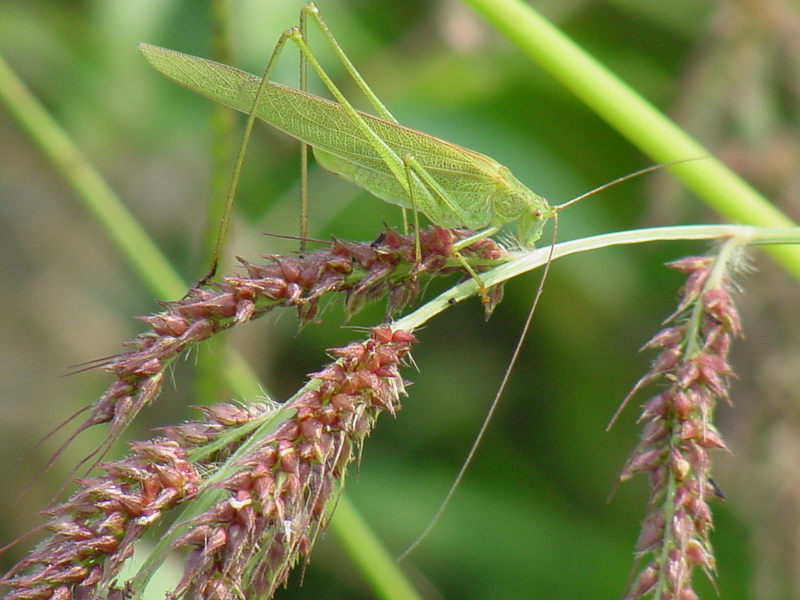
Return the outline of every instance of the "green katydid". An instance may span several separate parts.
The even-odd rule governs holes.
[[[246,137],[256,117],[312,147],[317,161],[323,168],[357,184],[381,199],[413,210],[416,225],[420,211],[434,224],[446,228],[467,228],[477,232],[455,246],[456,255],[468,271],[480,281],[469,266],[458,254],[459,250],[478,240],[494,234],[506,223],[516,222],[518,242],[531,246],[540,238],[545,222],[559,210],[518,181],[507,168],[487,156],[400,125],[372,92],[336,42],[313,2],[302,8],[300,25],[284,32],[274,50],[263,79],[226,65],[143,43],[138,46],[147,61],[160,72],[184,87],[249,115]],[[313,19],[351,75],[381,116],[377,117],[355,110],[325,72],[305,41],[306,19]],[[287,40],[294,41],[301,53],[301,59],[311,65],[335,98],[336,102],[270,81],[275,64]]]
[[[433,224],[447,228],[461,227],[477,231],[454,247],[457,258],[478,283],[483,299],[487,297],[480,278],[458,252],[472,243],[496,233],[506,224],[515,223],[519,243],[531,246],[540,238],[546,222],[565,207],[612,185],[663,166],[651,166],[613,181],[558,206],[553,206],[514,177],[509,170],[490,157],[399,124],[368,86],[336,41],[312,2],[301,10],[300,26],[289,29],[279,38],[262,78],[220,63],[143,43],[138,46],[146,60],[161,73],[188,89],[249,115],[242,147],[234,174],[234,183],[241,168],[244,148],[255,119],[260,119],[313,148],[316,159],[323,168],[359,185],[380,199],[414,211],[415,224],[418,231],[418,212],[422,212]],[[323,69],[306,43],[306,22],[309,17],[315,22],[354,81],[370,102],[379,116],[374,116],[355,110]],[[403,555],[411,551],[430,529],[449,501],[472,459],[505,387],[530,323],[544,281],[543,277],[511,361],[481,429],[444,502],[426,530]],[[270,81],[276,63],[288,39],[296,44],[301,54],[301,89],[295,89]],[[333,101],[308,93],[304,88],[306,61],[310,64],[333,96]],[[233,186],[229,196],[229,209],[235,190]],[[222,225],[223,235],[227,225],[227,215]],[[219,258],[220,240],[215,260]]]

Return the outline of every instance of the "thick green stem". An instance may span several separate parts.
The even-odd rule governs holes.
[[[714,157],[688,134],[578,46],[522,0],[464,0],[531,58],[562,83],[590,108],[650,157],[660,163],[698,157],[707,158],[668,167],[686,186],[727,219],[745,224],[788,228],[793,222],[742,179]],[[774,246],[767,249],[787,271],[800,281],[800,247]]]

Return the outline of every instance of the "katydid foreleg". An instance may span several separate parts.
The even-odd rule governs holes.
[[[323,19],[315,3],[309,3],[300,10],[299,29],[304,39],[308,39],[308,15],[312,18],[341,63],[381,118],[391,122],[399,123],[371,89],[335,39],[327,24]],[[301,142],[301,213],[300,224],[301,252],[305,247],[305,242],[307,237],[308,191],[307,183],[308,175],[308,144]],[[307,66],[309,62],[305,53],[300,51],[300,89],[307,91]],[[404,229],[408,230],[405,209],[401,209],[403,217]]]

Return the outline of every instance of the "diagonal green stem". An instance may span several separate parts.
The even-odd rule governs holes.
[[[138,274],[158,297],[165,299],[178,298],[186,292],[186,285],[172,267],[145,231],[137,222],[114,192],[64,131],[45,109],[0,55],[0,97],[5,103],[29,135],[52,162],[56,169],[75,190],[84,207],[94,216]]]
[[[660,163],[696,157],[709,158],[668,167],[693,191],[715,210],[731,221],[752,225],[787,227],[793,225],[792,221],[737,175],[715,158],[689,135],[583,50],[528,5],[520,0],[463,0],[528,55],[568,88],[583,102],[649,156]],[[796,279],[800,280],[800,246],[772,246],[767,249]]]
[[[155,296],[161,298],[180,298],[189,288],[147,233],[85,156],[0,55],[0,98],[43,152],[52,162],[56,169],[74,189],[83,206],[96,220]],[[241,397],[256,397],[262,392],[257,379],[240,356],[232,354],[225,372],[231,386]]]

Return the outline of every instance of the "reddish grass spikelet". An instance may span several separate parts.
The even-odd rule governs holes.
[[[172,548],[189,547],[191,552],[183,578],[169,598],[231,598],[240,593],[267,598],[285,581],[291,568],[300,556],[308,554],[319,527],[326,526],[325,506],[344,475],[344,467],[351,459],[353,450],[367,435],[379,413],[385,410],[394,414],[405,385],[397,370],[415,338],[406,332],[393,332],[387,328],[375,328],[369,341],[332,351],[339,358],[336,363],[311,376],[310,388],[317,388],[317,395],[304,391],[283,407],[283,411],[298,409],[294,416],[240,455],[235,456],[224,477],[214,487],[229,490],[231,496],[180,527],[189,531],[172,542]],[[194,535],[197,530],[214,533],[210,537]]]
[[[674,323],[655,335],[645,348],[658,348],[662,351],[634,388],[634,392],[653,382],[664,381],[668,387],[645,402],[639,422],[643,423],[642,438],[621,472],[620,481],[638,472],[650,473],[650,499],[637,546],[637,562],[649,554],[650,560],[631,585],[624,599],[681,600],[697,599],[691,580],[694,567],[701,567],[711,578],[716,568],[709,538],[712,522],[708,500],[722,497],[710,476],[711,464],[710,449],[728,449],[711,421],[718,399],[729,401],[728,380],[733,374],[727,359],[731,340],[741,334],[741,324],[732,299],[734,288],[730,274],[737,258],[732,245],[723,246],[718,256],[685,258],[668,265],[687,274],[688,279],[682,290],[678,311],[668,320]]]
[[[104,474],[79,481],[81,489],[65,502],[49,511],[51,536],[0,580],[11,589],[3,600],[135,598],[151,573],[141,573],[129,582],[117,583],[122,567],[132,555],[134,544],[151,525],[161,521],[165,514],[190,501],[200,508],[196,517],[177,522],[162,538],[159,560],[170,550],[187,549],[184,576],[167,598],[226,599],[249,597],[270,598],[300,557],[308,554],[319,529],[325,526],[328,501],[343,481],[346,466],[382,411],[396,412],[405,384],[398,371],[416,338],[409,333],[379,326],[368,340],[330,351],[338,360],[311,377],[305,388],[279,409],[258,403],[244,407],[225,404],[202,408],[203,420],[164,429],[162,438],[131,444],[131,453],[125,460],[99,465]]]
[[[0,584],[10,586],[13,590],[2,597],[6,600],[65,598],[95,598],[100,582],[110,582],[118,575],[124,563],[133,554],[133,545],[152,524],[160,520],[163,513],[175,507],[196,494],[201,477],[187,458],[186,448],[164,437],[143,443],[132,444],[132,453],[124,460],[99,466],[106,474],[90,479],[78,480],[81,488],[66,502],[48,511],[51,518],[46,527],[54,534],[38,546],[34,551],[0,579]]]
[[[461,271],[462,267],[453,258],[453,245],[473,232],[435,228],[420,232],[421,259],[416,261],[415,236],[398,234],[387,229],[380,242],[358,243],[335,240],[329,248],[309,253],[302,257],[267,256],[269,264],[261,265],[240,261],[246,275],[230,277],[202,288],[192,288],[182,300],[161,303],[165,311],[140,319],[150,325],[151,330],[138,336],[128,343],[129,351],[89,364],[85,368],[103,367],[116,379],[102,397],[95,402],[88,417],[68,439],[54,457],[59,456],[70,442],[83,431],[98,424],[109,424],[106,440],[76,468],[96,457],[103,457],[110,446],[141,410],[159,395],[167,366],[186,350],[222,331],[259,317],[277,307],[295,307],[301,324],[315,320],[320,302],[325,295],[335,292],[344,294],[344,304],[347,316],[351,316],[369,302],[384,297],[388,297],[387,312],[391,315],[417,298],[420,291],[420,277],[442,275]],[[505,251],[493,241],[486,238],[460,251],[466,260],[475,261],[475,270],[480,271],[505,257]],[[489,290],[490,303],[485,307],[488,313],[502,297],[502,285]]]

